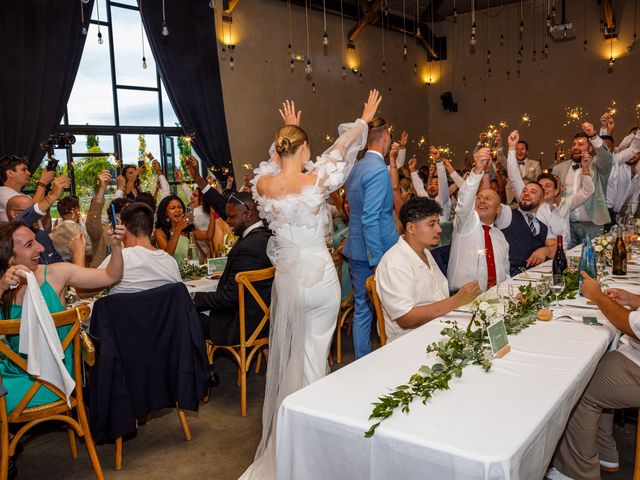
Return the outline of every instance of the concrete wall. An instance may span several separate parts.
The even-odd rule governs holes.
[[[437,66],[439,80],[431,87],[435,92],[434,99],[438,100],[441,92],[451,90],[460,110],[456,113],[445,112],[435,100],[430,111],[430,138],[437,144],[449,144],[456,154],[456,165],[462,165],[465,149],[471,149],[480,131],[503,120],[509,122],[509,129],[517,127],[524,112],[531,115],[531,125],[521,127],[521,137],[530,143],[530,158],[543,159],[543,166],[552,163],[556,141],[566,139],[564,146],[568,145],[572,136],[579,128],[576,121],[566,125],[565,108],[580,106],[585,113],[584,118],[596,124],[613,99],[617,104],[617,129],[614,133],[617,142],[638,122],[635,105],[640,103],[637,81],[640,76],[640,43],[629,53],[626,47],[633,42],[633,1],[616,2],[619,38],[613,42],[613,54],[616,59],[613,73],[607,73],[611,43],[604,41],[599,29],[600,13],[595,0],[568,0],[567,16],[574,24],[578,36],[573,40],[557,43],[543,33],[542,0],[524,2],[524,56],[519,80],[516,74],[517,37],[519,18],[517,2],[505,7],[502,16],[499,7],[476,14],[478,40],[475,54],[469,52],[470,14],[459,16],[456,24],[447,21],[435,25],[436,34],[448,36],[455,39],[452,57]],[[486,58],[487,36],[490,42],[492,77],[488,79]],[[499,44],[501,16],[506,44],[502,48]],[[543,59],[541,54],[545,40],[549,45],[548,59]],[[533,61],[534,21],[536,61]],[[506,79],[507,67],[511,73],[511,80]],[[467,78],[466,87],[462,81],[463,72]],[[585,30],[588,45],[584,51]],[[585,29],[585,4],[587,9]]]
[[[310,136],[312,154],[317,155],[329,146],[325,135],[335,137],[340,122],[355,120],[360,114],[369,88],[379,88],[383,96],[380,114],[399,129],[407,128],[414,140],[428,131],[428,90],[424,85],[426,77],[426,62],[422,59],[418,61],[418,74],[412,73],[417,50],[410,40],[407,61],[402,56],[403,39],[401,34],[385,31],[386,73],[382,75],[382,32],[380,28],[367,27],[356,42],[356,50],[348,53],[346,62],[349,67],[358,67],[363,73],[363,82],[359,82],[359,76],[349,71],[346,81],[341,79],[342,58],[340,16],[327,15],[330,43],[326,55],[322,43],[323,21],[322,12],[311,11],[309,16],[311,35],[310,39],[313,80],[305,79],[304,63],[296,63],[294,73],[290,72],[288,52],[289,36],[287,3],[276,0],[245,0],[240,2],[233,13],[232,40],[236,45],[234,52],[235,71],[231,71],[228,60],[220,63],[227,122],[236,177],[241,180],[245,164],[256,166],[268,157],[268,149],[273,140],[273,136],[282,123],[277,110],[284,99],[295,99],[297,107],[303,109],[302,126]],[[306,56],[305,9],[292,6],[293,51]],[[229,33],[228,23],[222,26],[219,10],[216,14],[216,26],[219,40],[228,41]],[[354,21],[345,20],[345,36]],[[312,94],[312,82],[316,83],[316,93]],[[424,58],[424,49],[419,49],[420,58]]]

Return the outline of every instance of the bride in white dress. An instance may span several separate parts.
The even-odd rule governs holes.
[[[329,194],[342,186],[356,160],[357,154],[366,144],[368,129],[367,123],[374,117],[381,99],[377,90],[371,90],[361,116],[356,122],[339,125],[339,136],[335,143],[314,162],[310,162],[310,153],[307,135],[299,126],[301,112],[296,112],[293,102],[286,101],[280,113],[286,125],[277,132],[270,153],[270,162],[263,162],[255,172],[252,191],[261,215],[268,223],[274,234],[268,245],[268,254],[276,270],[272,291],[268,362],[263,417],[263,431],[254,462],[242,476],[242,480],[252,479],[267,480],[276,479],[276,423],[279,406],[286,396],[323,377],[328,373],[327,360],[340,302],[340,288],[335,267],[325,242],[327,212],[326,200]]]

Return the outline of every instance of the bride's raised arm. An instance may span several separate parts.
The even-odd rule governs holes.
[[[368,130],[368,124],[374,117],[382,98],[376,89],[369,91],[369,97],[365,103],[361,117],[352,123],[341,124],[338,128],[339,136],[333,145],[326,150],[322,155],[318,156],[316,162],[310,163],[307,167],[308,172],[317,175],[316,185],[323,187],[328,192],[332,192],[340,188],[346,180],[356,160],[358,152],[366,146]]]

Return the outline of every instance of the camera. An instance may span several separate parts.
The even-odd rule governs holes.
[[[53,158],[49,158],[46,168],[47,171],[56,171],[56,170],[58,166],[59,162],[57,159]]]

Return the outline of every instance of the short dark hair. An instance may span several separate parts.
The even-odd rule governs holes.
[[[379,117],[375,117],[370,121],[368,123],[368,134],[367,143],[370,143],[374,141],[378,141],[387,129],[387,122],[383,118]]]
[[[59,200],[57,206],[58,214],[63,215],[70,214],[75,209],[79,209],[80,205],[78,197],[74,195],[67,195]]]
[[[554,188],[557,189],[559,188],[558,180],[556,176],[550,173],[542,173],[537,177],[536,181],[538,184],[541,179],[546,179],[551,180],[554,184]]]
[[[584,132],[579,132],[575,134],[573,138],[575,139],[578,138],[584,138],[589,139],[589,136]]]
[[[257,211],[257,209],[251,193],[247,192],[239,192],[235,191],[230,193],[227,199],[227,204],[232,203],[238,205],[244,205],[249,210],[253,211]]]
[[[610,135],[602,135],[599,137],[603,140],[608,140],[612,142],[612,143],[616,143],[614,141],[614,137]]]
[[[150,206],[144,202],[133,202],[124,206],[120,212],[122,223],[126,228],[130,232],[135,236],[139,237],[143,236],[150,237],[153,231],[154,221],[154,213]]]
[[[154,213],[155,213],[157,205],[154,197],[151,193],[147,192],[141,192],[135,197],[135,202],[140,202],[145,204],[149,206]]]
[[[402,206],[400,210],[399,217],[400,221],[404,229],[409,222],[414,223],[433,215],[441,215],[443,211],[441,206],[434,200],[424,197],[413,197],[406,201]]]
[[[116,215],[121,212],[124,207],[132,202],[132,200],[128,198],[117,198],[113,200],[109,205],[107,209],[107,215],[111,224],[114,220],[112,213],[111,205],[113,205],[115,210]]]
[[[528,142],[527,142],[523,140],[520,140],[516,143],[520,144],[524,144],[527,151],[529,150],[529,147]]]
[[[28,165],[27,159],[13,155],[7,155],[0,158],[0,185],[4,185],[7,180],[7,176],[6,172],[9,170],[15,171],[16,167],[21,164]]]
[[[536,181],[531,180],[527,182],[526,182],[525,186],[527,185],[534,184],[538,186],[541,190],[544,195],[544,190],[542,186]]]
[[[634,133],[638,131],[638,127],[636,126],[637,127],[632,127],[629,132],[630,133]]]

